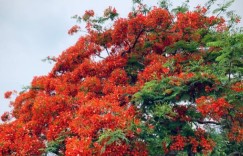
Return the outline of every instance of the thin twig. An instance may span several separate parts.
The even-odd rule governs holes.
[[[104,46],[105,49],[108,55],[109,57],[110,55],[110,54],[106,46]]]
[[[94,54],[100,58],[105,59],[105,58],[97,54]]]

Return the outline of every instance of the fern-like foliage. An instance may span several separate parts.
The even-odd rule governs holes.
[[[98,141],[96,142],[101,143],[105,142],[104,143],[104,144],[102,148],[101,153],[104,153],[106,149],[106,147],[114,143],[118,143],[119,144],[121,142],[129,143],[129,141],[126,137],[125,133],[120,129],[116,129],[118,130],[113,131],[109,129],[107,130],[105,130],[99,137]]]

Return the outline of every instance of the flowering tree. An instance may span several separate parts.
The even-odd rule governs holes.
[[[87,34],[80,37],[76,44],[65,51],[57,58],[48,57],[48,61],[56,61],[55,65],[51,72],[45,76],[34,77],[30,87],[18,95],[11,104],[13,111],[4,113],[1,118],[4,123],[0,125],[0,155],[40,155],[50,152],[60,155],[184,155],[207,154],[224,155],[234,152],[242,152],[243,130],[242,124],[243,96],[242,65],[243,35],[239,32],[232,32],[233,24],[239,20],[235,14],[229,12],[229,22],[219,16],[207,16],[208,9],[216,0],[211,0],[203,7],[198,6],[194,11],[188,11],[186,3],[181,6],[169,11],[167,1],[161,1],[159,6],[150,8],[138,1],[134,1],[134,10],[128,14],[128,18],[119,18],[115,8],[110,7],[104,11],[104,17],[94,17],[94,11],[88,9],[82,17],[74,16],[78,21],[86,21]],[[230,1],[216,9],[215,13],[225,11]],[[81,28],[76,25],[70,29],[69,34],[77,33]],[[114,21],[112,27],[104,27],[106,21]],[[10,98],[12,92],[6,92],[5,97]]]

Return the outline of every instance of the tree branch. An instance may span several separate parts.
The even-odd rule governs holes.
[[[221,125],[221,123],[213,121],[204,121],[196,119],[193,119],[195,120],[191,120],[200,124],[210,124]]]
[[[102,59],[106,59],[105,58],[97,54],[95,54],[96,56]]]
[[[137,43],[139,38],[141,35],[145,30],[146,29],[142,29],[138,34],[135,39],[134,44],[133,42],[132,48],[129,44],[129,49],[126,51],[122,52],[121,56],[123,56],[127,53],[130,53],[133,48],[135,48],[136,43]]]
[[[110,54],[106,46],[104,46],[105,49],[108,55],[109,57],[110,55]]]
[[[133,45],[130,50],[134,48],[139,38],[144,31],[144,29],[142,29],[139,33],[134,42]]]

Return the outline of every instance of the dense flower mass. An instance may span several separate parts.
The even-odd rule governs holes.
[[[216,100],[211,97],[205,97],[203,96],[197,99],[196,98],[196,103],[198,108],[197,108],[202,114],[202,115],[206,116],[207,115],[215,120],[219,120],[221,119],[223,115],[228,115],[229,111],[229,110],[232,106],[223,98],[220,98]]]
[[[197,7],[195,11],[180,10],[172,12],[162,7],[149,8],[137,1],[138,8],[129,13],[128,18],[118,18],[116,9],[111,7],[105,10],[104,17],[95,17],[93,9],[86,11],[83,17],[75,17],[86,22],[87,34],[80,37],[78,41],[59,56],[53,60],[55,64],[49,75],[34,77],[30,87],[19,94],[11,104],[13,111],[4,113],[1,117],[3,122],[0,126],[0,155],[39,155],[51,152],[60,155],[72,156],[77,155],[132,155],[136,156],[149,155],[203,154],[207,155],[211,153],[217,155],[233,152],[234,147],[241,150],[243,137],[242,124],[243,111],[242,103],[243,99],[242,78],[242,44],[237,44],[243,40],[242,34],[233,35],[227,32],[227,23],[220,16],[208,16],[206,7]],[[102,24],[109,19],[115,22],[111,28],[104,28]],[[70,29],[69,34],[75,33],[81,28],[76,25]],[[5,92],[5,98],[9,98],[13,92]],[[228,150],[222,151],[227,141]]]

